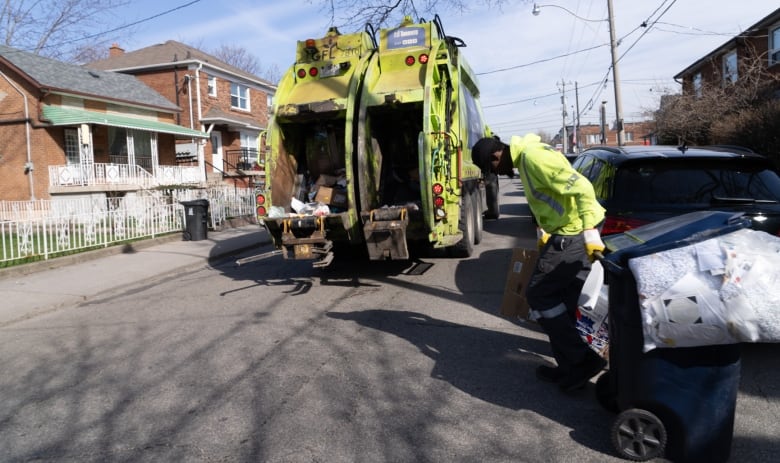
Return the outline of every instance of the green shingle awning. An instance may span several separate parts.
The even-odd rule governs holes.
[[[43,110],[43,116],[55,126],[70,126],[84,124],[92,124],[109,126],[153,132],[172,134],[179,138],[210,138],[207,133],[168,123],[135,117],[58,106],[44,105]]]

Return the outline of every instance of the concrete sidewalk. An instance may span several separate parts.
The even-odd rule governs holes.
[[[218,231],[209,231],[205,240],[184,242],[180,233],[130,244],[110,247],[103,249],[0,270],[0,327],[54,310],[62,306],[89,300],[101,294],[148,280],[156,279],[233,255],[271,243],[268,234],[260,225],[252,224]]]

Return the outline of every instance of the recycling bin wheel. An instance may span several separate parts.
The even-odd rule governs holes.
[[[629,409],[620,413],[612,426],[611,435],[613,445],[621,457],[634,461],[645,461],[664,456],[667,439],[667,431],[661,420],[651,412],[641,409]]]
[[[620,411],[617,399],[617,390],[612,380],[610,371],[606,371],[597,378],[595,389],[596,399],[603,408],[613,413],[617,413]]]

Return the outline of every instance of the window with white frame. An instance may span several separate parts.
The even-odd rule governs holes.
[[[67,128],[64,131],[64,142],[66,161],[68,165],[78,164],[80,163],[79,148],[79,138],[77,129]]]
[[[586,143],[589,145],[599,144],[600,142],[600,134],[587,134],[587,139]]]
[[[250,111],[249,96],[249,88],[243,85],[235,83],[231,83],[231,106],[234,108]]]
[[[208,94],[208,95],[212,97],[216,97],[217,95],[217,78],[214,76],[208,76],[207,82]]]
[[[633,142],[634,140],[633,132],[624,132],[624,141],[627,142]]]
[[[769,36],[769,66],[772,66],[776,64],[780,64],[780,24],[772,29],[770,29]]]
[[[738,79],[737,56],[736,50],[732,50],[723,56],[722,69],[722,74],[723,78],[722,82],[724,85],[728,83],[735,83]]]
[[[700,71],[693,76],[692,81],[693,88],[694,94],[697,98],[702,96],[702,75]]]

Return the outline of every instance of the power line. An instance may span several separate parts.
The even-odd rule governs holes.
[[[174,12],[200,2],[202,0],[194,0],[187,3],[137,21],[105,31],[85,36],[75,39],[66,41],[51,45],[46,45],[40,48],[49,48],[58,47],[69,44],[102,36],[108,34],[140,24]]]

